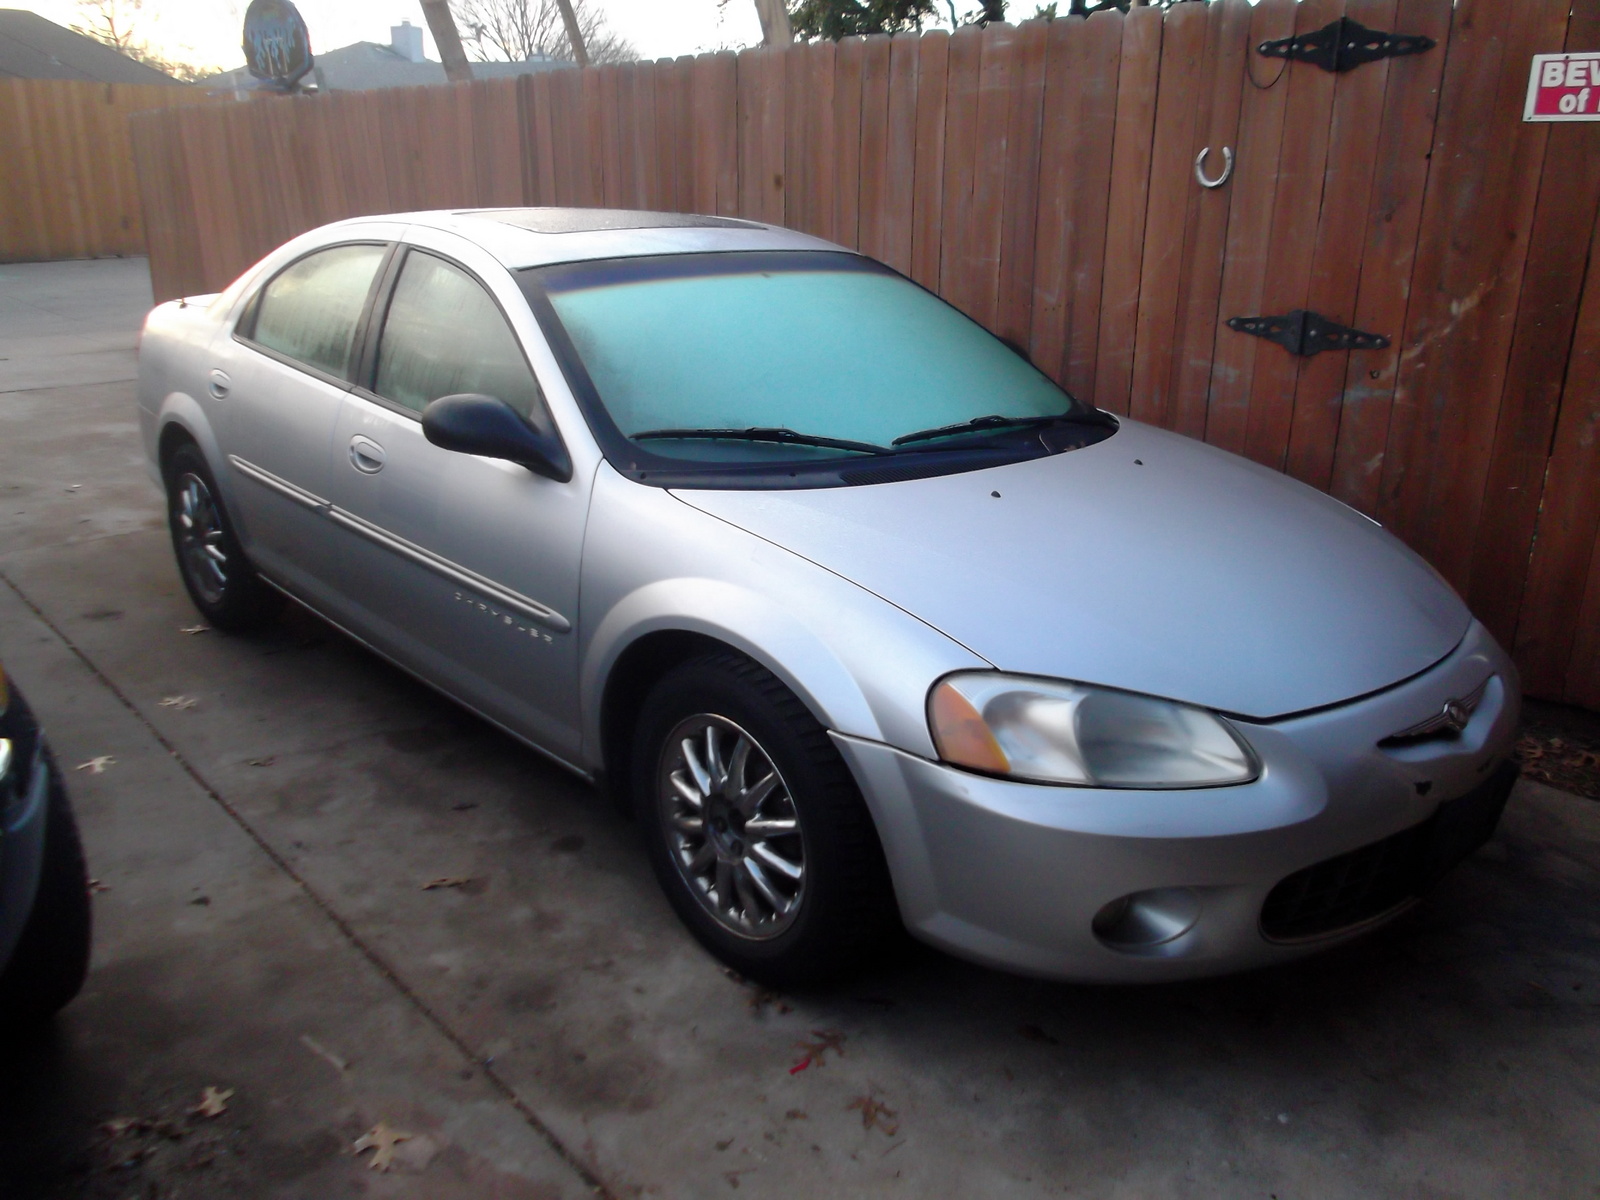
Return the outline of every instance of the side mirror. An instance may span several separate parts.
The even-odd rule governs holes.
[[[428,441],[445,449],[515,462],[538,474],[560,482],[569,481],[572,475],[571,460],[558,437],[538,430],[504,401],[489,395],[468,393],[440,397],[429,404],[422,413],[422,430]]]

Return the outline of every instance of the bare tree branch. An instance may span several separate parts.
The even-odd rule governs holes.
[[[556,0],[454,0],[464,42],[471,56],[478,61],[523,61],[544,58],[568,62],[577,61]],[[602,64],[635,60],[639,56],[632,44],[609,28],[593,0],[572,0],[573,12],[590,64]]]

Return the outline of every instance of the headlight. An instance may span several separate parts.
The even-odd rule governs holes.
[[[929,695],[929,724],[941,760],[982,772],[1039,782],[1113,788],[1193,788],[1250,782],[1260,771],[1253,753],[1225,721],[1204,709],[1146,696],[1077,684],[990,672],[960,672],[937,682]]]

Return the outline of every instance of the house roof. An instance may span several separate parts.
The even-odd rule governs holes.
[[[0,76],[39,79],[61,79],[124,84],[179,84],[171,76],[136,61],[108,46],[52,22],[30,11],[0,8]]]
[[[353,91],[447,83],[443,65],[434,61],[413,62],[387,45],[364,41],[316,55],[313,77],[320,87],[330,91]],[[470,65],[476,79],[502,78],[572,67],[573,63],[549,59],[536,59],[522,62],[474,62]],[[253,87],[256,83],[245,66],[200,80],[201,85],[211,89]]]

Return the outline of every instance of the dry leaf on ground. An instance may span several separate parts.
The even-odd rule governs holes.
[[[101,755],[77,765],[74,769],[79,771],[87,770],[92,774],[102,774],[107,766],[116,764],[117,760],[112,755]]]
[[[182,695],[164,697],[159,703],[160,707],[182,710],[192,709],[198,702],[196,698]]]
[[[203,1090],[199,1103],[187,1111],[192,1115],[206,1119],[215,1118],[227,1110],[227,1102],[235,1093],[234,1088],[221,1089],[208,1085]]]
[[[816,1042],[797,1042],[795,1046],[803,1051],[802,1057],[788,1070],[790,1074],[796,1074],[814,1065],[819,1066],[824,1065],[826,1052],[830,1050],[842,1057],[845,1035],[837,1031],[813,1030],[812,1035]]]
[[[898,1130],[897,1112],[891,1109],[871,1093],[853,1099],[847,1106],[847,1110],[857,1110],[861,1111],[863,1128],[869,1130],[876,1128],[882,1130],[888,1137],[894,1137]]]
[[[370,1169],[387,1172],[393,1163],[395,1148],[399,1143],[411,1140],[414,1135],[408,1132],[392,1128],[381,1119],[371,1130],[353,1143],[352,1152],[358,1156],[368,1149],[375,1150],[369,1165]]]

